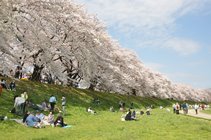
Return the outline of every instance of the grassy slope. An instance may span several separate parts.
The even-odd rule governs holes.
[[[40,139],[44,140],[61,139],[82,139],[87,140],[92,139],[122,139],[120,140],[129,139],[138,139],[149,140],[168,139],[175,140],[173,139],[208,140],[211,136],[211,121],[180,115],[179,116],[165,111],[166,110],[153,109],[151,116],[139,116],[139,121],[125,122],[120,121],[121,112],[110,113],[108,110],[112,104],[117,110],[118,103],[121,99],[126,102],[126,106],[133,102],[136,108],[142,108],[152,104],[155,106],[171,106],[172,101],[166,100],[161,100],[153,98],[145,98],[130,96],[125,96],[114,94],[96,92],[72,88],[67,88],[59,86],[43,84],[27,81],[17,82],[17,91],[16,93],[9,91],[4,91],[2,96],[0,98],[0,115],[6,115],[10,118],[18,118],[8,112],[13,107],[13,98],[14,94],[20,94],[24,91],[27,91],[30,99],[31,99],[36,103],[41,103],[43,99],[48,99],[51,94],[55,94],[59,102],[56,104],[61,108],[61,102],[60,100],[63,94],[67,97],[67,114],[64,119],[67,123],[72,125],[72,128],[65,129],[48,127],[43,129],[35,129],[26,127],[11,121],[4,121],[0,122],[0,140],[9,139],[13,140],[16,139],[27,140],[31,139],[36,140]],[[88,114],[85,110],[89,105],[95,108],[98,113],[95,115]],[[101,105],[95,105],[91,102],[95,96],[101,100]]]

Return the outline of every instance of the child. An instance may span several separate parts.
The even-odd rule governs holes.
[[[63,115],[65,115],[65,110],[66,102],[66,98],[63,96],[61,100],[62,100],[62,107]]]

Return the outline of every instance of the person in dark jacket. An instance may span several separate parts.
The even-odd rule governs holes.
[[[60,126],[63,127],[67,125],[64,123],[64,119],[61,112],[59,112],[59,114],[54,123],[55,128],[56,126]]]
[[[13,90],[16,91],[16,85],[14,81],[12,81],[9,86],[11,91]]]
[[[131,117],[131,111],[129,110],[125,117],[125,120],[128,121],[132,120]]]
[[[29,110],[28,112],[27,110],[23,117],[23,121],[21,122],[25,123],[26,121],[26,119],[30,114]]]

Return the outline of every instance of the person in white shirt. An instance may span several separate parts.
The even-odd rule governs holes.
[[[14,106],[16,114],[21,115],[25,113],[25,99],[22,97],[16,97],[15,100]]]
[[[197,104],[195,104],[194,107],[196,114],[198,114],[199,105]]]
[[[92,114],[93,114],[97,113],[93,110],[92,109],[90,106],[87,111]]]

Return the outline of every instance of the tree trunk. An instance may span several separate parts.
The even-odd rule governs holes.
[[[90,85],[88,89],[93,90],[94,90],[97,84],[97,78],[96,77],[90,80]]]
[[[36,81],[40,81],[41,79],[41,73],[44,67],[45,66],[39,66],[35,64],[34,63],[34,68],[31,79],[29,80]]]

